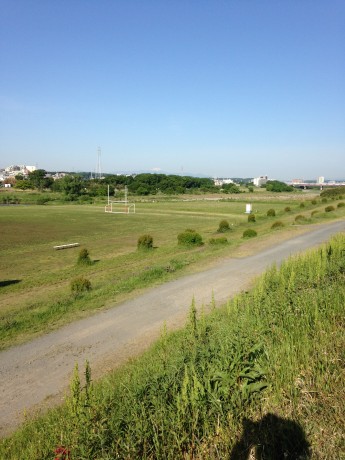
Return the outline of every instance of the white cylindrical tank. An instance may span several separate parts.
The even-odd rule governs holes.
[[[245,213],[250,214],[251,214],[252,210],[252,204],[246,204],[246,209]]]

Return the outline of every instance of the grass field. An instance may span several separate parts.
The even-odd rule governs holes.
[[[256,242],[263,242],[274,233],[276,238],[296,230],[295,216],[302,213],[306,218],[302,224],[344,217],[344,208],[335,208],[334,212],[324,212],[325,204],[319,200],[314,204],[299,194],[275,197],[261,193],[256,195],[257,201],[253,202],[253,211],[256,216],[256,223],[248,223],[245,213],[245,201],[228,199],[218,201],[201,199],[166,201],[154,199],[137,202],[137,213],[128,215],[104,213],[104,207],[87,205],[16,205],[0,206],[0,225],[1,229],[0,250],[0,349],[25,340],[86,315],[95,310],[108,307],[133,295],[139,290],[182,274],[204,268],[206,263],[211,263],[220,257],[235,256],[239,254],[239,249],[249,244],[241,237],[245,228],[254,228],[259,233]],[[193,249],[177,245],[177,235],[188,228],[193,228],[202,235],[205,245]],[[91,280],[92,290],[78,298],[71,295],[70,282],[79,275]],[[222,235],[229,239],[226,245],[208,245],[209,238],[218,238],[217,228],[221,219],[227,219],[233,230]],[[143,252],[137,250],[138,237],[146,233],[152,234],[155,250]],[[89,266],[77,266],[76,262],[81,248],[88,248],[93,264]],[[60,251],[54,250],[53,246],[67,243],[79,243],[81,247]],[[281,230],[271,231],[272,223],[278,220],[286,225]],[[269,208],[275,209],[276,217],[266,217]],[[292,209],[289,213],[283,210],[288,206]],[[311,212],[320,211],[311,217]]]
[[[93,459],[182,459],[221,459],[240,460],[252,458],[270,460],[344,459],[345,446],[344,439],[344,338],[345,267],[344,256],[345,237],[341,233],[322,247],[284,262],[279,269],[273,267],[259,279],[253,289],[240,295],[221,308],[214,309],[209,315],[198,315],[192,304],[187,327],[170,335],[163,329],[161,340],[142,356],[132,361],[96,384],[92,383],[90,367],[86,366],[82,384],[77,369],[71,384],[71,394],[66,404],[48,412],[44,417],[28,423],[11,437],[0,442],[0,456],[5,459],[22,460],[47,459],[56,458],[88,460]]]

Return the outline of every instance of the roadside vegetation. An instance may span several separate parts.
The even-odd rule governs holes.
[[[344,322],[345,284],[344,234],[340,234],[320,248],[295,257],[283,263],[279,269],[273,267],[262,276],[251,291],[244,293],[220,308],[215,308],[207,315],[192,303],[186,328],[172,334],[162,329],[161,339],[144,355],[130,362],[97,383],[92,382],[91,370],[87,362],[84,369],[75,369],[67,404],[52,410],[42,418],[28,422],[12,436],[0,443],[0,458],[21,460],[62,458],[66,459],[214,459],[227,458],[234,460],[256,454],[256,458],[325,459],[341,458],[345,450],[343,422],[345,414],[343,401],[345,397],[343,361],[345,345]]]
[[[248,222],[248,215],[244,213],[247,200],[222,198],[215,200],[189,198],[160,200],[152,198],[138,203],[136,215],[104,213],[105,198],[100,205],[6,205],[0,207],[1,238],[0,243],[0,349],[23,342],[100,309],[109,308],[149,287],[194,271],[225,257],[236,256],[250,250],[251,245],[263,245],[272,237],[285,238],[293,232],[304,231],[303,226],[344,217],[345,207],[339,206],[343,201],[331,200],[334,210],[326,213],[324,203],[319,199],[304,199],[303,215],[300,208],[301,194],[271,195],[265,191],[253,193],[253,213],[249,217],[255,214],[255,222]],[[87,279],[93,289],[75,288],[79,295],[71,295],[71,282],[75,279]],[[56,251],[52,247],[69,243],[79,243],[80,247]],[[257,233],[257,238],[242,238],[247,229]],[[277,225],[267,214],[270,209],[274,209]],[[184,242],[180,245],[178,238],[182,233]],[[1,196],[14,192],[1,191]],[[143,246],[152,250],[137,250]]]

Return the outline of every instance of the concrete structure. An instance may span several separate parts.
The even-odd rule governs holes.
[[[259,187],[266,184],[268,179],[268,178],[267,174],[266,176],[261,176],[257,178],[254,178],[253,180],[253,184],[258,187]]]
[[[225,179],[221,178],[216,178],[218,179],[214,179],[214,185],[217,186],[221,186],[225,184],[233,184],[234,182],[233,180],[229,178]]]
[[[30,174],[29,173],[34,171],[37,169],[36,166],[18,165],[10,165],[5,168],[0,170],[0,180],[5,180],[9,178],[14,177],[18,175],[22,175],[22,176],[26,177]]]

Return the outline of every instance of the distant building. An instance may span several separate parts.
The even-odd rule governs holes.
[[[225,184],[233,184],[234,182],[233,180],[229,178],[225,179],[221,178],[216,178],[218,179],[214,179],[214,185],[217,186],[221,186]]]
[[[267,174],[266,176],[262,176],[253,179],[253,184],[258,187],[262,187],[261,186],[266,184],[268,179],[268,178]]]
[[[319,178],[318,176],[317,183],[320,184],[324,184],[325,182],[325,177],[321,176]]]
[[[3,178],[14,177],[18,175],[28,176],[30,172],[32,172],[36,170],[36,166],[16,165],[11,165],[2,170],[2,174]]]

